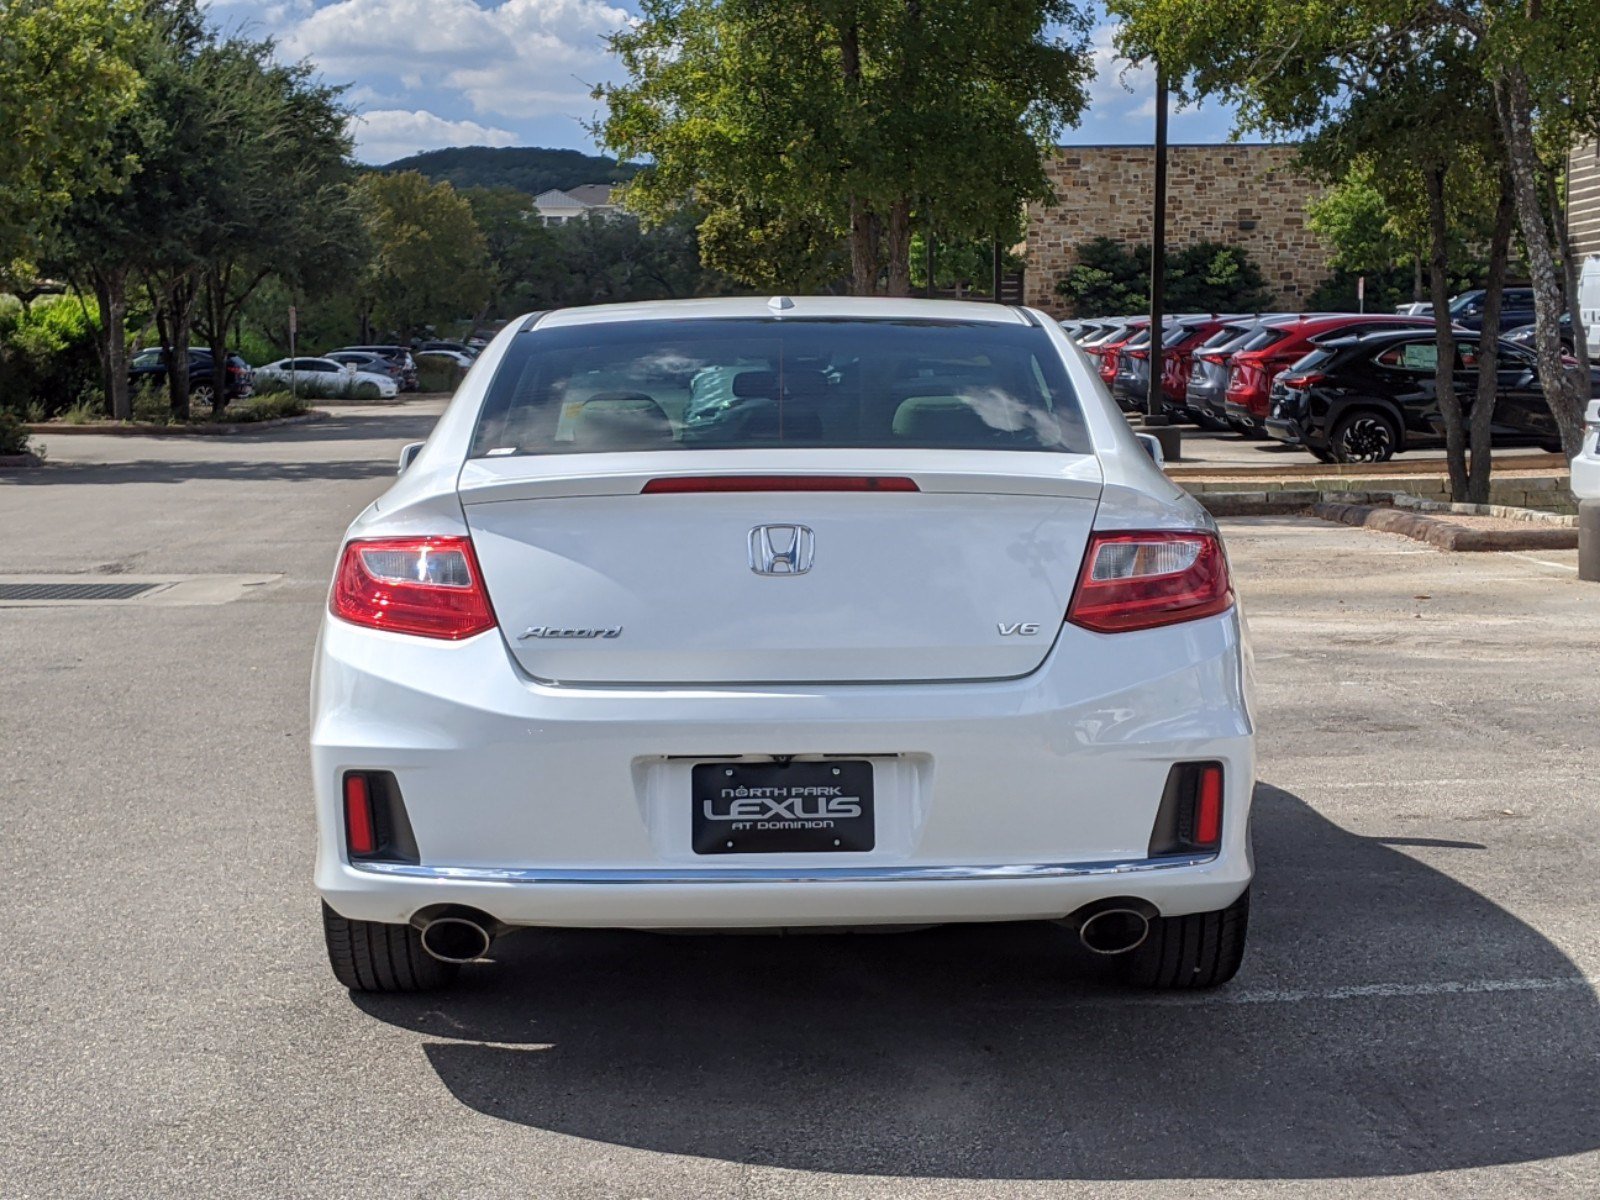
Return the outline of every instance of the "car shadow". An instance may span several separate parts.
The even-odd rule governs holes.
[[[889,935],[669,936],[612,932],[529,932],[497,943],[494,964],[465,973],[458,990],[436,997],[355,997],[364,1013],[427,1036],[422,1050],[443,1083],[464,1106],[505,1121],[628,1147],[790,1169],[855,1174],[981,1179],[1313,1178],[1405,1174],[1559,1157],[1600,1147],[1600,1009],[1572,962],[1533,928],[1473,890],[1383,843],[1341,831],[1292,794],[1262,785],[1254,814],[1258,861],[1251,948],[1241,977],[1215,994],[1150,995],[1116,988],[1057,925],[967,926]],[[1437,854],[1491,854],[1476,843],[1425,843]]]

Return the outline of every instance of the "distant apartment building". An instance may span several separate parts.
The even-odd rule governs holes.
[[[610,215],[619,211],[619,206],[612,202],[613,186],[608,184],[586,184],[566,189],[551,189],[534,197],[534,209],[541,222],[548,226],[558,226],[587,215]]]
[[[1600,253],[1600,143],[1592,142],[1572,150],[1569,155],[1567,186],[1567,213],[1568,231],[1575,256],[1580,260]]]
[[[1294,146],[1226,143],[1168,147],[1167,241],[1171,251],[1206,240],[1236,246],[1250,253],[1283,309],[1299,307],[1330,274],[1327,250],[1306,226],[1306,205],[1321,189],[1294,166]],[[1045,164],[1057,200],[1054,205],[1028,206],[1026,303],[1066,316],[1069,304],[1055,293],[1055,285],[1077,260],[1078,246],[1103,235],[1131,247],[1150,242],[1153,207],[1154,155],[1152,146],[1060,146]]]

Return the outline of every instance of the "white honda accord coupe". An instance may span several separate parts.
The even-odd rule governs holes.
[[[527,926],[691,930],[1057,920],[1144,987],[1205,988],[1232,978],[1243,956],[1252,870],[1249,812],[1255,771],[1248,653],[1223,547],[1209,515],[1162,474],[1057,322],[1031,310],[989,304],[781,297],[608,306],[535,314],[512,323],[487,349],[424,445],[407,448],[400,479],[350,526],[336,568],[313,675],[312,754],[320,833],[316,873],[333,973],[352,990],[401,991],[441,986],[505,935]]]

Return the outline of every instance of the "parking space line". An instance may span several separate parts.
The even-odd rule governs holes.
[[[1549,562],[1524,553],[1514,552],[1507,552],[1509,556],[1531,562],[1542,566],[1576,573],[1579,568],[1575,565],[1570,565],[1563,563]]]
[[[1469,778],[1449,778],[1341,781],[1310,780],[1297,784],[1264,779],[1260,782],[1294,792],[1309,791],[1454,786],[1484,787],[1525,785],[1529,782],[1526,777],[1499,779],[1478,776]],[[1539,784],[1587,782],[1588,776],[1561,776],[1553,774],[1541,774]]]
[[[1509,979],[1450,980],[1424,983],[1381,983],[1349,985],[1324,989],[1273,989],[1225,991],[1206,993],[1173,993],[1139,996],[1091,997],[1038,1004],[1005,1004],[997,1002],[995,1006],[1056,1011],[1086,1007],[1191,1007],[1257,1005],[1288,1005],[1315,1002],[1335,1003],[1360,1000],[1377,1000],[1520,993],[1594,991],[1600,977],[1568,976],[1560,977]]]

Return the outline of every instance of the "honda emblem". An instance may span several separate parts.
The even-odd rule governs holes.
[[[811,569],[814,553],[814,533],[810,528],[799,525],[762,525],[751,529],[749,537],[749,560],[752,571],[760,575],[797,575],[806,573]]]

